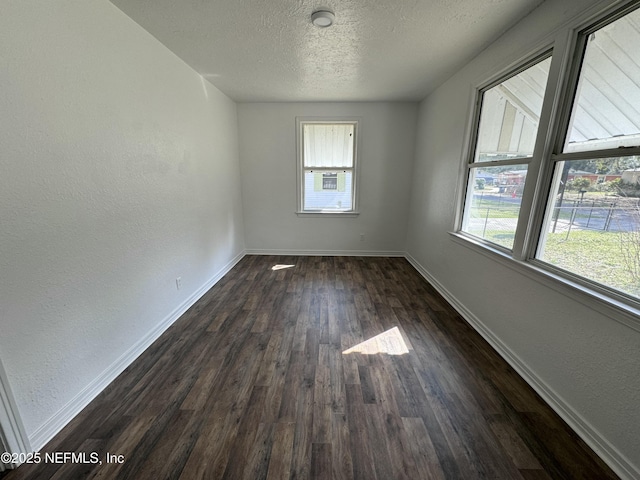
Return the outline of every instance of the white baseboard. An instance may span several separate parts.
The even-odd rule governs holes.
[[[242,259],[245,255],[244,250],[231,260],[200,288],[166,317],[155,327],[123,354],[40,427],[28,437],[32,448],[28,451],[38,451],[48,442],[101,392],[158,338],[184,313]]]
[[[526,364],[483,324],[483,322],[468,309],[415,259],[407,253],[405,257],[411,264],[457,311],[511,366],[543,399],[589,446],[616,474],[625,480],[640,480],[640,470],[634,465],[607,440],[585,419],[567,403],[548,385],[531,370]]]
[[[397,251],[382,251],[360,250],[304,250],[264,249],[246,249],[246,255],[263,255],[286,256],[368,256],[391,257],[405,257],[405,252]]]

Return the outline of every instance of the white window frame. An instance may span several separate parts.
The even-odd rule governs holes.
[[[451,234],[456,242],[523,274],[528,277],[584,304],[640,332],[640,300],[598,283],[553,266],[536,258],[539,243],[544,235],[543,226],[556,163],[563,160],[600,158],[605,154],[612,154],[615,150],[604,150],[573,153],[562,153],[578,79],[585,42],[590,33],[636,9],[638,2],[613,1],[608,7],[597,6],[587,10],[499,72],[472,88],[467,128],[458,184],[456,216]],[[462,231],[465,209],[467,188],[480,118],[479,103],[482,92],[521,71],[546,52],[552,51],[552,59],[540,119],[533,157],[529,159],[527,176],[512,250],[508,250],[485,240]],[[640,155],[640,147],[624,148],[623,155]],[[622,153],[620,149],[615,149],[616,154]]]
[[[526,70],[538,63],[552,57],[553,50],[548,46],[534,52],[530,55],[499,73],[486,82],[474,89],[474,97],[472,109],[473,113],[471,119],[464,166],[464,181],[461,186],[462,194],[460,214],[457,220],[457,230],[460,234],[471,237],[496,249],[506,253],[517,252],[516,246],[522,244],[522,239],[517,234],[522,230],[521,225],[522,219],[526,216],[522,210],[522,203],[515,235],[514,244],[512,250],[463,231],[471,205],[467,198],[469,189],[468,185],[474,169],[505,166],[527,165],[527,180],[533,168],[539,168],[542,145],[540,143],[540,129],[543,128],[541,112],[535,146],[531,157],[516,157],[502,160],[475,162],[481,115],[481,111],[484,93],[494,87]],[[545,98],[549,89],[550,71],[545,90]],[[524,191],[522,200],[524,204],[527,191]]]
[[[296,117],[297,179],[297,207],[296,212],[298,216],[355,216],[359,215],[358,203],[359,181],[359,159],[361,148],[361,117],[344,117]],[[307,124],[350,124],[354,126],[353,166],[347,169],[352,171],[351,179],[352,207],[350,210],[342,210],[338,211],[330,209],[304,209],[305,184],[304,149],[303,127]],[[315,167],[313,170],[331,172],[342,169],[334,167]]]

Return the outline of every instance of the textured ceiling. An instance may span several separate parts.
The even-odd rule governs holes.
[[[537,0],[329,0],[323,3],[314,0],[110,0],[119,8],[218,88],[236,101],[345,101],[420,100],[514,23],[542,2]],[[317,28],[310,23],[311,12],[322,7],[335,11],[336,19],[334,26],[325,29]]]

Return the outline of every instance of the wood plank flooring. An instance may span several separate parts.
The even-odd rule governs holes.
[[[415,479],[600,479],[617,478],[403,258],[247,256],[49,443],[42,452],[98,452],[103,465],[73,463],[25,465],[7,475],[6,480],[31,479],[351,479],[376,480]],[[124,463],[104,463],[106,452],[124,456]]]

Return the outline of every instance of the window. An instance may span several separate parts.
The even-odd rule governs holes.
[[[310,119],[298,119],[299,158],[298,162],[299,194],[298,213],[356,213],[356,169],[358,120],[354,119],[326,120]]]
[[[554,172],[545,220],[541,232],[536,258],[555,268],[566,271],[636,298],[640,298],[640,186],[637,173],[640,166],[640,156],[633,150],[640,146],[640,10],[636,10],[603,26],[583,32],[580,39],[581,61],[575,68],[578,73],[567,125],[563,141],[552,158]]]
[[[518,260],[517,267],[562,279],[568,285],[617,306],[636,313],[640,310],[640,12],[636,5],[612,12],[575,34],[571,41],[561,31],[557,36],[560,48],[573,54],[534,60],[478,91],[469,158],[466,162],[466,193],[463,199],[458,235],[507,258]]]
[[[326,173],[322,175],[322,190],[338,190],[338,173]]]
[[[462,227],[463,231],[508,249],[512,248],[521,205],[521,201],[529,163],[533,153],[551,58],[547,57],[493,86],[480,91],[480,112],[473,156],[469,165],[468,186]]]

